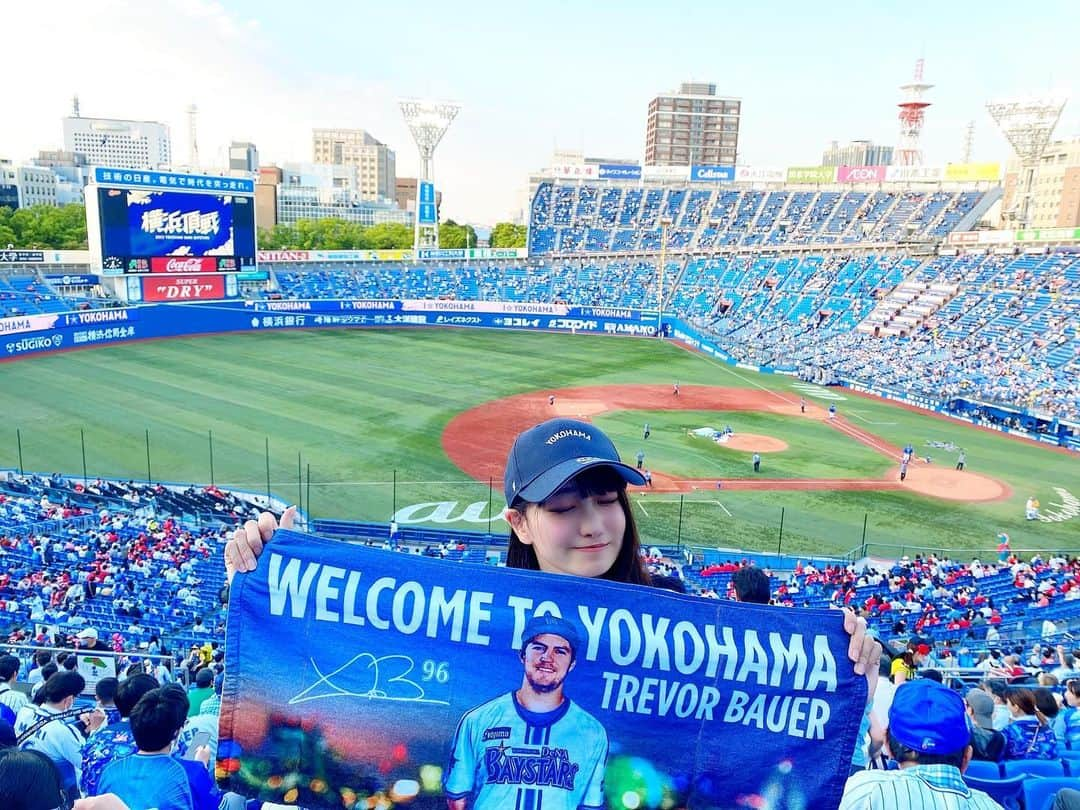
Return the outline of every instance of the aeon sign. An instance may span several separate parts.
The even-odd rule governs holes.
[[[887,167],[883,166],[842,166],[838,168],[837,181],[843,183],[883,182],[886,178]]]

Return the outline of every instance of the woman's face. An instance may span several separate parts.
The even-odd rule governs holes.
[[[523,510],[507,509],[507,518],[521,542],[533,546],[541,571],[588,577],[600,577],[613,566],[621,549],[626,527],[626,519],[617,490],[583,497],[572,491],[552,496],[542,504],[528,504]]]

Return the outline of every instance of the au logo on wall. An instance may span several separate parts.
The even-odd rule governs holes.
[[[312,808],[393,807],[430,808],[715,808],[763,806],[836,807],[847,775],[866,696],[865,679],[854,675],[839,613],[721,602],[610,582],[458,563],[350,545],[281,530],[263,552],[257,571],[236,577],[231,596],[217,776],[231,789],[255,798]]]

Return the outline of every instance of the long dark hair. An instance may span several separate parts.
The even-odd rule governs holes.
[[[0,752],[0,804],[7,810],[66,810],[71,807],[71,799],[63,787],[61,775],[57,767],[49,757],[39,751],[10,748]]]
[[[626,483],[618,473],[608,467],[595,467],[581,473],[561,488],[560,492],[574,491],[582,498],[616,492],[625,517],[625,528],[620,550],[611,568],[598,578],[633,584],[650,585],[651,580],[640,554],[640,539],[626,490]],[[532,570],[541,570],[533,545],[522,542],[512,527],[509,534],[509,547],[507,557],[507,567]],[[518,498],[511,507],[523,513],[530,503]]]
[[[1045,726],[1049,724],[1048,716],[1039,708],[1035,691],[1029,688],[1017,686],[1008,688],[1006,700],[1016,705],[1025,715],[1036,717],[1040,725]]]

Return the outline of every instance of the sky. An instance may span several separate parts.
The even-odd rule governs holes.
[[[1080,137],[1080,50],[1080,4],[1072,0],[1039,0],[1025,8],[995,0],[806,3],[785,1],[661,0],[434,3],[214,0],[38,0],[7,3],[0,15],[0,47],[6,71],[0,114],[0,157],[21,161],[62,145],[62,117],[70,113],[72,95],[78,95],[83,116],[164,121],[171,126],[174,161],[185,162],[189,151],[186,107],[197,104],[200,164],[223,166],[230,140],[254,141],[262,163],[311,160],[313,127],[364,128],[396,151],[398,176],[416,176],[420,159],[396,102],[409,97],[447,99],[462,107],[435,154],[434,174],[444,198],[441,217],[488,225],[511,218],[525,201],[528,173],[550,165],[555,148],[614,158],[642,159],[647,105],[652,97],[692,80],[715,83],[719,93],[743,99],[739,164],[766,166],[817,165],[831,140],[869,139],[894,146],[899,85],[911,79],[916,58],[925,58],[925,80],[933,85],[922,137],[926,164],[961,161],[966,124],[975,121],[973,161],[1005,161],[1011,152],[984,107],[991,98],[1054,94],[1070,97],[1054,138]]]

